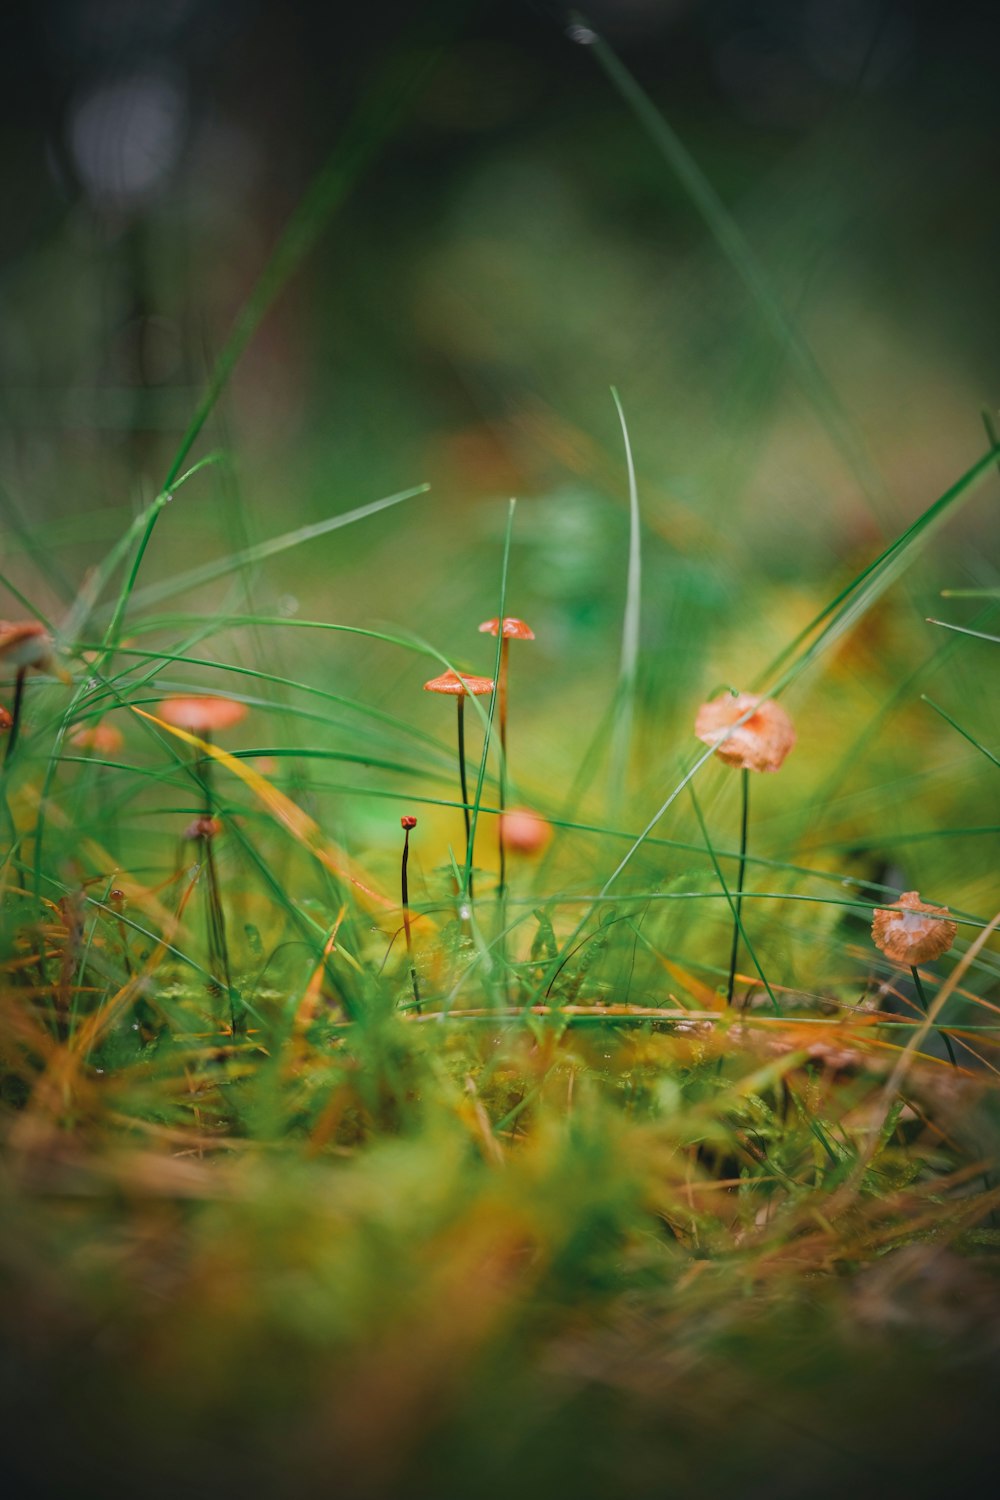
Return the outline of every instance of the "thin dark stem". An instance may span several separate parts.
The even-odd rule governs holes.
[[[224,911],[214,855],[212,833],[206,833],[204,839],[208,894],[208,925],[210,956],[210,964],[213,971],[220,970],[229,1002],[232,1035],[236,1037],[239,1027],[234,1000],[225,924]]]
[[[468,893],[470,902],[473,898],[473,884],[472,861],[470,854],[471,828],[465,750],[465,720],[464,715],[465,695],[460,693],[457,697],[457,734],[461,792],[466,839],[465,861],[469,871],[468,882]]]
[[[740,849],[736,892],[734,906],[734,922],[727,991],[727,1002],[731,1007],[733,1003],[740,933],[743,889],[746,863],[749,810],[749,771],[745,769],[741,773],[741,822]]]
[[[118,925],[120,937],[122,945],[122,956],[125,973],[128,978],[131,978],[133,973],[128,942],[128,934],[124,922],[119,920]]]
[[[409,836],[409,828],[404,826],[404,844],[401,863],[401,894],[405,940],[410,966],[410,972],[416,1013],[421,1014],[421,1005],[417,973],[413,961],[408,882]]]
[[[5,765],[10,758],[14,750],[18,735],[21,720],[24,686],[27,668],[22,667],[17,672],[15,684],[15,691],[12,709],[12,720],[9,732],[4,760]]]
[[[210,962],[214,977],[225,986],[229,1006],[232,1036],[236,1036],[239,1029],[239,1020],[234,999],[222,896],[213,849],[213,832],[206,831],[204,840],[208,904],[207,918]],[[214,816],[211,782],[211,756],[205,756],[198,767],[197,774],[201,782],[204,798],[206,820],[212,820]],[[206,729],[202,732],[206,744],[211,744],[211,731]]]
[[[504,835],[504,814],[506,806],[507,778],[507,705],[509,640],[502,635],[501,644],[498,698],[501,757],[499,788],[498,846],[499,862],[498,900],[503,900],[506,884],[506,853]],[[501,620],[501,633],[504,624]]]
[[[918,1000],[925,1014],[929,1013],[929,1001],[923,986],[918,970],[915,966],[911,966],[911,974]],[[954,1067],[958,1067],[957,1058],[951,1038],[947,1032],[938,1027],[937,1030],[944,1042],[951,1062]]]

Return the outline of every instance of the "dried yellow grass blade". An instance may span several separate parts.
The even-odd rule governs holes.
[[[262,804],[314,858],[339,879],[349,882],[374,905],[386,910],[394,909],[396,904],[360,877],[355,871],[349,856],[324,840],[317,823],[285,794],[276,788],[258,771],[219,747],[182,728],[169,724],[156,716],[132,705],[132,712],[152,723],[161,730],[215,760],[246,785]]]
[[[334,950],[341,925],[346,915],[347,909],[346,905],[342,905],[324,947],[322,958],[316,966],[311,976],[297,1010],[294,1023],[295,1032],[299,1034],[305,1030],[315,1017],[320,1003],[327,961]]]

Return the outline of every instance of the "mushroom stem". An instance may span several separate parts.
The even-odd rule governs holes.
[[[220,976],[228,997],[232,1036],[236,1036],[239,1029],[239,1019],[237,1015],[232,984],[223,907],[211,836],[204,839],[207,880],[208,909],[208,934],[210,961],[213,977],[218,984]]]
[[[18,735],[21,718],[24,687],[27,667],[21,667],[16,674],[14,699],[12,707],[11,722],[4,759],[4,765],[9,760],[14,750]]]
[[[415,826],[416,819],[403,818],[402,823],[404,834],[404,843],[401,862],[401,899],[405,940],[410,967],[410,973],[416,1012],[421,1014],[421,1006],[417,974],[413,960],[408,883],[409,835],[411,826]]]
[[[498,899],[502,900],[505,892],[506,878],[506,851],[504,833],[504,815],[506,807],[507,772],[507,706],[509,639],[502,633],[498,685],[498,700],[501,755],[499,786],[498,848],[499,860],[499,874]]]
[[[213,817],[211,784],[211,769],[212,759],[211,755],[206,755],[197,764],[197,773],[202,785],[204,795],[206,816]],[[206,728],[202,732],[202,737],[206,745],[212,745],[212,731]]]
[[[741,826],[737,889],[734,904],[734,922],[727,989],[727,1003],[731,1006],[733,1002],[740,933],[743,889],[746,865],[749,812],[749,770],[743,769],[741,773]]]
[[[472,862],[470,858],[471,829],[465,748],[465,726],[464,713],[465,695],[458,695],[456,699],[457,709],[457,735],[461,793],[465,830],[466,864],[469,870],[468,893],[470,902],[473,898],[473,885]]]
[[[215,982],[224,985],[230,1010],[231,1034],[235,1037],[240,1029],[233,991],[224,910],[213,846],[213,834],[207,833],[203,840],[207,883],[207,925],[210,969]],[[211,755],[206,755],[196,765],[196,773],[203,789],[206,821],[211,822],[214,818],[214,813],[211,783]],[[212,744],[212,730],[206,727],[201,733],[206,745]]]
[[[918,1000],[925,1014],[929,1011],[929,1000],[922,983],[917,967],[911,966],[911,975]],[[937,1026],[938,1035],[943,1038],[952,1066],[958,1068],[957,1058],[951,1038],[947,1031]]]

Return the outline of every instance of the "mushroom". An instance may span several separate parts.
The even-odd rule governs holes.
[[[120,752],[124,744],[124,736],[116,726],[99,720],[96,724],[86,724],[77,726],[70,735],[70,740],[73,745],[79,748],[92,751],[100,755],[113,755]]]
[[[245,703],[219,696],[172,696],[160,701],[159,716],[167,723],[197,736],[210,745],[215,733],[233,728],[245,719],[248,711]],[[207,757],[194,767],[205,794],[205,813],[210,819],[213,815],[211,792],[211,759]]]
[[[909,967],[917,997],[925,1013],[929,1011],[929,1004],[917,966],[938,958],[951,948],[957,934],[957,925],[950,917],[948,908],[922,902],[918,891],[910,891],[902,894],[893,906],[873,911],[872,942],[893,962]],[[953,1067],[958,1065],[952,1040],[948,1032],[939,1029]]]
[[[500,806],[501,817],[498,823],[499,879],[498,895],[502,898],[505,887],[506,862],[503,818],[506,802],[507,760],[507,711],[509,643],[511,639],[535,640],[534,632],[524,621],[515,617],[504,617],[502,621],[496,617],[480,624],[479,632],[501,637],[499,676],[499,697],[498,701],[501,749]]]
[[[548,821],[538,813],[526,808],[514,808],[506,811],[500,816],[505,848],[530,857],[539,854],[545,849],[552,836],[552,828]]]
[[[936,959],[951,947],[957,934],[957,925],[950,919],[948,908],[922,903],[918,892],[910,891],[902,894],[894,905],[886,909],[874,909],[871,940],[893,962],[912,967]]]
[[[201,781],[205,802],[204,812],[185,830],[184,840],[196,841],[201,845],[207,879],[207,927],[209,962],[215,984],[224,989],[229,1001],[231,1029],[234,1038],[239,1029],[241,1018],[237,1011],[237,995],[233,989],[221,889],[215,862],[214,841],[222,826],[214,814],[210,774],[211,761],[207,756],[199,766],[195,763],[194,774]],[[231,728],[243,721],[247,714],[247,705],[235,700],[217,696],[192,696],[173,697],[160,701],[160,715],[165,722],[197,736],[210,745],[214,734]]]
[[[15,622],[0,621],[0,659],[20,669],[32,668],[41,672],[53,671],[53,644],[47,629],[37,621]]]
[[[701,705],[696,716],[695,733],[705,744],[715,747],[717,756],[729,766],[760,772],[776,772],[796,742],[796,734],[791,720],[783,708],[773,700],[749,693],[734,695],[726,693]]]
[[[15,692],[12,712],[9,716],[9,734],[4,760],[9,759],[16,745],[20,725],[23,693],[26,676],[29,670],[56,675],[67,684],[73,679],[55,660],[53,642],[47,630],[38,621],[16,622],[0,621],[0,662],[15,668]]]
[[[185,841],[195,842],[202,840],[209,840],[217,836],[222,830],[222,825],[219,819],[205,814],[199,814],[186,828],[183,837]]]
[[[460,782],[466,841],[466,863],[470,864],[469,850],[471,830],[465,752],[464,707],[467,696],[484,696],[493,692],[495,684],[492,679],[469,675],[461,675],[450,669],[441,675],[424,683],[424,691],[455,697],[457,707],[457,733]],[[472,878],[470,865],[469,890],[470,900],[472,895]]]
[[[502,634],[505,639],[535,639],[534,631],[524,621],[514,617],[504,617]],[[495,617],[479,625],[479,633],[487,633],[496,637],[500,632],[500,620]]]
[[[244,703],[228,698],[216,696],[179,696],[162,700],[159,706],[160,717],[170,724],[209,740],[213,733],[228,730],[244,720],[248,711]]]
[[[737,890],[733,902],[734,922],[726,1001],[732,1005],[739,945],[749,817],[749,772],[777,772],[796,742],[795,729],[787,713],[772,699],[749,693],[724,693],[700,706],[695,719],[695,733],[702,742],[714,748],[717,756],[726,764],[741,770],[741,827]]]

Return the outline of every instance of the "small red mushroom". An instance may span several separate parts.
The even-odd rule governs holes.
[[[714,748],[717,756],[726,764],[741,770],[742,816],[738,884],[733,908],[734,922],[727,990],[728,1004],[733,1002],[740,931],[749,811],[749,772],[777,772],[796,742],[795,729],[787,713],[774,700],[750,693],[724,693],[700,706],[696,715],[695,733],[702,742]]]
[[[466,839],[466,860],[468,864],[471,832],[465,751],[464,707],[467,696],[484,696],[493,692],[495,684],[492,679],[469,675],[461,675],[449,668],[446,672],[424,684],[424,691],[455,697],[457,707],[457,732],[461,795]],[[470,898],[472,894],[472,879],[470,870]]]
[[[917,891],[904,892],[894,905],[886,909],[875,909],[872,927],[872,938],[875,945],[894,962],[911,967],[938,958],[952,946],[957,933],[957,924],[950,919],[948,908],[923,903]]]
[[[186,841],[208,840],[216,837],[222,830],[222,825],[219,819],[206,813],[195,818],[187,827],[183,836]]]
[[[506,848],[529,857],[541,854],[552,838],[552,828],[548,821],[537,813],[525,808],[512,808],[503,813],[500,820]]]
[[[209,961],[214,983],[229,997],[230,1026],[234,1037],[246,1019],[238,1008],[238,998],[233,988],[226,935],[224,907],[212,844],[222,825],[214,815],[211,782],[211,757],[207,756],[199,764],[197,755],[192,770],[202,789],[205,801],[204,812],[189,825],[184,834],[186,840],[199,841],[203,847],[207,886]],[[233,728],[245,718],[248,710],[245,704],[226,697],[184,695],[163,699],[159,706],[161,718],[168,724],[197,736],[209,744],[215,733]]]
[[[93,751],[101,755],[114,755],[122,750],[124,743],[124,736],[116,726],[102,721],[95,724],[80,725],[71,732],[70,740],[73,745],[79,748]]]
[[[717,756],[727,764],[738,768],[760,772],[776,772],[796,743],[796,733],[791,720],[783,708],[774,701],[754,694],[744,693],[735,696],[726,693],[700,706],[696,717],[695,734],[707,745],[715,746]]]
[[[160,716],[166,723],[203,737],[210,737],[213,733],[228,730],[244,720],[248,711],[244,703],[229,698],[214,696],[179,696],[162,700],[159,706]]]
[[[533,630],[522,620],[515,617],[504,617],[503,622],[502,634],[505,639],[536,639]],[[501,633],[499,618],[495,617],[480,624],[479,633],[487,633],[495,637]]]
[[[506,802],[507,760],[507,715],[509,643],[511,639],[535,640],[534,632],[526,622],[515,617],[494,618],[480,623],[479,632],[501,637],[498,702],[501,751],[500,801],[501,816],[498,825],[499,879],[499,892],[501,896],[505,887],[506,859],[503,818]]]
[[[491,694],[494,688],[494,680],[470,675],[461,675],[450,669],[440,676],[430,680],[424,684],[424,691],[453,696],[463,697],[471,695],[480,696]]]
[[[69,674],[55,659],[53,642],[47,630],[38,621],[16,622],[0,621],[0,662],[15,668],[15,690],[13,708],[6,728],[9,732],[5,756],[5,763],[13,752],[18,736],[25,679],[29,670],[55,675],[68,685],[72,680]]]
[[[14,622],[0,621],[0,660],[19,669],[31,668],[40,672],[50,672],[53,668],[53,643],[48,631],[38,622]]]

